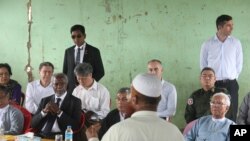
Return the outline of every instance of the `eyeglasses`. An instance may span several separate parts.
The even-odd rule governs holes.
[[[80,38],[83,36],[79,34],[78,35],[74,35],[70,36],[73,38],[71,39]]]
[[[204,79],[211,79],[215,76],[211,75],[202,75],[201,77]]]
[[[126,98],[116,98],[117,101],[126,102],[129,100]]]
[[[220,103],[210,102],[210,105],[213,106],[221,106],[226,105],[228,104]]]
[[[0,73],[0,77],[7,76],[7,77],[10,76],[9,73]]]

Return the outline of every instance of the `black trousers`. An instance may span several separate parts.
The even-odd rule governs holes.
[[[236,122],[238,107],[238,94],[239,86],[236,79],[232,80],[222,80],[216,81],[215,85],[216,87],[225,88],[227,89],[231,97],[231,103],[233,107],[233,121]]]

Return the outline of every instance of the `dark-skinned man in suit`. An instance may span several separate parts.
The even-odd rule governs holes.
[[[74,74],[74,69],[77,64],[85,62],[90,63],[93,68],[93,78],[97,81],[99,81],[104,75],[104,69],[101,56],[99,49],[96,48],[90,45],[85,42],[86,36],[85,30],[84,26],[80,25],[76,25],[72,26],[70,31],[72,39],[75,45],[74,45],[70,47],[65,50],[63,66],[63,73],[66,74],[69,80],[68,87],[68,93],[72,93],[74,89],[78,84],[78,83]]]

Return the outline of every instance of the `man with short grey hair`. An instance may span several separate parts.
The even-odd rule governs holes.
[[[82,110],[86,113],[87,117],[87,121],[89,119],[88,118],[93,121],[100,120],[104,118],[109,113],[110,109],[110,96],[109,92],[106,87],[99,83],[95,81],[95,80],[92,76],[93,70],[92,66],[88,63],[80,63],[75,67],[74,72],[79,83],[79,84],[74,90],[72,94],[82,100]]]
[[[226,141],[230,140],[229,130],[230,126],[230,125],[235,124],[232,120],[226,118],[225,115],[229,109],[230,105],[230,100],[229,96],[224,93],[220,92],[222,93],[217,93],[212,96],[210,103],[210,108],[212,115],[204,116],[198,119],[195,123],[193,127],[185,136],[185,140],[188,141],[195,141],[199,140],[214,141],[216,140],[221,141]]]

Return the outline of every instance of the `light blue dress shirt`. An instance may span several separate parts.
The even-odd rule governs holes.
[[[226,118],[220,119],[219,120],[213,119],[211,115],[207,116],[206,116],[199,118],[195,124],[189,132],[188,132],[184,138],[185,138],[185,141],[229,141],[230,139],[230,135],[229,133],[230,129],[230,125],[235,124],[234,122]]]
[[[241,42],[237,39],[231,36],[228,36],[226,40],[222,42],[218,39],[217,35],[216,35],[205,42],[204,42],[201,48],[200,57],[200,68],[202,69],[205,67],[210,67],[214,69],[216,75],[216,79],[218,80],[231,79],[229,80],[237,79],[242,69],[243,61],[243,56]]]
[[[177,102],[177,94],[176,89],[174,85],[164,80],[162,80],[162,90],[161,99],[158,105],[157,110],[157,115],[160,117],[170,117],[175,115]]]

